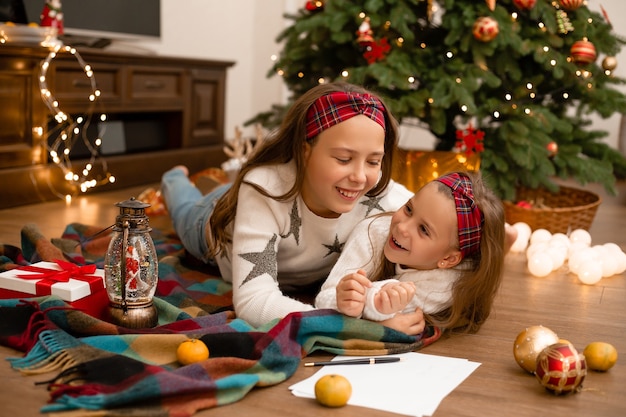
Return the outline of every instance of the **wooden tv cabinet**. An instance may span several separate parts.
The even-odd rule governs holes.
[[[211,166],[217,166],[226,159],[223,152],[226,73],[232,62],[117,53],[79,48],[78,53],[92,69],[101,95],[95,112],[107,114],[107,123],[114,122],[123,133],[121,150],[103,156],[109,170],[116,179],[116,183],[99,186],[92,190],[107,190],[157,182],[164,171],[176,164],[186,164],[192,172]],[[42,100],[39,85],[41,66],[49,51],[43,47],[0,44],[0,177],[2,192],[0,208],[40,202],[79,192],[65,181],[61,169],[51,161],[47,147],[50,137],[52,114]],[[46,77],[47,86],[59,103],[59,108],[72,116],[82,115],[89,106],[88,97],[91,85],[76,57],[66,51],[58,54],[52,61]],[[78,152],[76,157],[71,157],[72,166],[82,167],[89,155]]]

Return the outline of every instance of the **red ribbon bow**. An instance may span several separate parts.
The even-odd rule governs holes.
[[[29,280],[39,280],[36,284],[36,295],[50,295],[52,291],[52,285],[59,282],[67,282],[71,279],[74,279],[86,282],[90,285],[92,292],[103,287],[102,281],[101,277],[92,275],[96,272],[96,265],[94,264],[80,266],[63,260],[53,260],[62,270],[45,268],[32,265],[17,268],[24,271],[35,272],[34,274],[17,274],[16,277]]]

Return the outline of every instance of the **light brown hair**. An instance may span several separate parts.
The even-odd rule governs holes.
[[[306,140],[307,109],[320,97],[335,92],[353,92],[373,95],[382,100],[370,91],[358,86],[343,82],[336,82],[318,85],[307,91],[295,101],[288,111],[279,128],[267,138],[242,167],[232,186],[218,201],[210,218],[209,225],[213,241],[209,242],[210,256],[215,257],[225,252],[226,247],[231,241],[231,237],[227,231],[227,226],[235,220],[238,193],[244,177],[252,169],[262,166],[284,164],[294,161],[296,168],[296,179],[291,189],[282,195],[272,195],[254,184],[248,183],[264,196],[280,201],[290,200],[300,192],[303,182],[305,166],[304,155]],[[375,196],[381,193],[387,186],[391,178],[393,154],[398,142],[398,131],[397,122],[389,112],[383,102],[385,109],[384,114],[386,126],[384,144],[384,154],[381,166],[382,175],[379,182],[366,194],[369,196]],[[311,139],[309,143],[314,147],[317,137]]]

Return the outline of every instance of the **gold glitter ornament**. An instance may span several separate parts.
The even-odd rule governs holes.
[[[557,334],[550,329],[541,325],[531,326],[520,332],[515,340],[513,348],[513,353],[516,361],[521,368],[530,373],[534,373],[536,369],[537,359],[538,355],[547,347],[559,341]]]

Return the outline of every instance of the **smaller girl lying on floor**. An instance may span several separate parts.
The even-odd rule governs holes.
[[[425,185],[402,207],[394,213],[386,213],[366,219],[357,226],[346,243],[341,255],[318,294],[315,301],[316,308],[333,308],[346,315],[380,321],[387,319],[402,311],[414,311],[417,306],[423,310],[427,323],[446,329],[460,329],[470,332],[477,331],[490,314],[493,301],[501,281],[506,250],[504,209],[501,202],[476,174],[455,172],[440,177]],[[506,241],[510,244],[515,238],[507,236]]]

